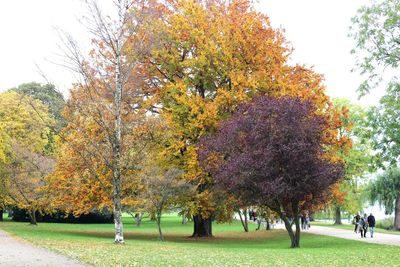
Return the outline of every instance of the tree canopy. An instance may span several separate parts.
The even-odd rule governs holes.
[[[213,176],[216,182],[233,194],[243,199],[247,199],[253,203],[261,206],[266,205],[281,217],[292,240],[292,247],[298,247],[300,239],[299,218],[300,213],[325,200],[329,189],[343,174],[343,165],[330,157],[325,146],[330,145],[324,142],[324,132],[326,121],[324,117],[315,113],[315,107],[311,102],[292,97],[271,98],[266,96],[253,99],[250,103],[241,105],[231,118],[221,123],[218,133],[204,139],[201,145],[201,156],[206,168]],[[293,218],[296,225],[296,233],[293,232],[289,217]]]
[[[383,173],[377,176],[376,180],[371,183],[370,188],[370,195],[372,203],[377,202],[381,205],[385,207],[385,213],[388,214],[395,212],[394,229],[396,230],[400,230],[400,168],[394,167],[387,170]]]
[[[392,77],[392,83],[398,83],[396,73],[398,69],[400,60],[400,43],[398,37],[400,33],[400,29],[399,25],[400,21],[400,2],[397,0],[385,0],[383,1],[372,1],[372,4],[361,7],[358,11],[357,15],[352,19],[353,25],[351,28],[351,35],[356,42],[355,48],[351,51],[357,55],[356,67],[360,70],[361,74],[367,75],[366,80],[359,86],[359,94],[364,95],[386,78],[384,74]]]

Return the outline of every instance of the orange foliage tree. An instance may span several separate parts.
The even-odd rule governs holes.
[[[55,206],[76,215],[86,213],[95,208],[100,209],[107,208],[113,210],[115,225],[115,243],[124,243],[122,218],[123,199],[134,194],[135,181],[134,174],[137,170],[140,157],[141,145],[140,138],[145,130],[143,123],[145,115],[143,111],[143,101],[146,97],[147,84],[142,76],[140,63],[151,47],[141,25],[146,23],[147,19],[157,14],[149,11],[152,1],[128,0],[119,0],[114,2],[117,15],[115,19],[104,15],[95,1],[89,2],[88,7],[89,13],[88,24],[89,30],[94,36],[92,43],[93,47],[88,57],[83,56],[74,40],[69,36],[65,35],[66,55],[73,70],[77,72],[81,79],[74,85],[64,113],[68,124],[60,135],[59,155],[55,172],[49,180],[49,190],[53,192],[53,202]]]
[[[285,39],[281,30],[272,28],[268,16],[255,11],[250,0],[210,1],[169,0],[166,5],[164,15],[155,29],[162,45],[157,46],[153,49],[151,58],[147,62],[151,77],[157,90],[150,99],[151,105],[160,107],[161,115],[173,131],[164,148],[165,160],[183,170],[185,179],[197,187],[197,192],[187,204],[189,212],[193,216],[194,224],[193,236],[212,236],[212,220],[222,212],[233,212],[227,209],[223,199],[218,199],[213,186],[213,178],[199,166],[196,144],[200,137],[214,131],[219,122],[229,116],[239,104],[261,94],[274,96],[287,95],[296,96],[312,101],[317,108],[317,113],[329,116],[332,107],[322,84],[322,76],[301,65],[292,66],[287,63],[291,50]],[[334,150],[339,148],[337,132],[338,125],[331,123],[326,126],[325,143],[332,145],[332,152],[328,155],[333,160],[340,160]]]

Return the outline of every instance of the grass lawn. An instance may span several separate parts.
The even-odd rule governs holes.
[[[354,231],[355,226],[350,224],[346,224],[338,225],[333,224],[333,222],[312,222],[311,225],[324,226],[341,229],[350,230]],[[390,230],[388,230],[374,227],[374,232],[390,234],[393,234],[400,235],[400,231]]]
[[[145,219],[141,227],[134,226],[132,218],[124,217],[126,245],[113,245],[113,224],[94,224],[88,225],[43,223],[36,226],[31,226],[26,223],[17,223],[8,221],[0,222],[0,227],[13,235],[39,245],[96,266],[348,266],[356,264],[362,266],[400,266],[400,251],[399,247],[370,244],[337,238],[304,234],[302,236],[300,249],[289,249],[290,242],[286,232],[282,230],[262,231],[255,231],[255,225],[250,225],[250,233],[244,233],[239,221],[231,224],[213,224],[214,238],[202,239],[188,238],[192,230],[192,222],[182,226],[178,217],[173,215],[165,215],[163,223],[166,242],[158,242],[157,237],[157,231],[155,223]]]

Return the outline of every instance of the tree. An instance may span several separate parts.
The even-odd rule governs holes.
[[[151,47],[151,42],[141,27],[148,17],[157,16],[149,7],[153,1],[127,0],[119,0],[114,2],[117,15],[115,21],[109,16],[105,16],[95,1],[88,2],[89,16],[87,20],[89,30],[94,36],[92,41],[93,47],[88,57],[82,56],[76,43],[70,36],[66,35],[64,39],[67,60],[71,62],[69,66],[80,75],[81,80],[77,82],[71,92],[71,99],[67,102],[66,115],[68,124],[62,135],[64,141],[62,153],[71,157],[72,163],[68,163],[68,159],[61,155],[56,172],[60,178],[53,176],[51,183],[56,192],[64,193],[60,195],[71,201],[68,206],[68,210],[74,209],[76,213],[86,212],[92,203],[96,203],[101,208],[112,206],[115,223],[115,244],[124,243],[122,217],[122,204],[121,197],[125,188],[124,183],[131,178],[138,154],[132,149],[140,133],[141,124],[143,101],[146,97],[145,83],[141,73],[140,64],[143,56]],[[75,190],[74,194],[79,194],[80,203],[76,208],[72,205],[75,201],[69,197],[66,188]],[[82,188],[76,188],[76,184],[82,184]],[[62,204],[62,198],[58,198],[57,202]],[[130,54],[126,54],[128,46]]]
[[[343,125],[339,129],[339,137],[344,141],[339,152],[340,157],[342,158],[345,164],[345,176],[332,188],[333,198],[333,206],[335,210],[335,224],[341,224],[341,212],[344,210],[353,214],[362,209],[362,199],[360,195],[360,189],[358,184],[358,180],[364,177],[367,172],[372,170],[372,145],[370,139],[365,137],[365,122],[367,119],[367,112],[360,106],[352,104],[348,99],[334,99],[333,104],[338,111],[335,120],[340,120],[339,124]]]
[[[155,217],[158,228],[160,241],[164,241],[164,237],[161,228],[161,219],[162,213],[169,209],[177,204],[179,199],[184,194],[188,195],[190,188],[189,184],[178,177],[182,175],[182,171],[175,169],[164,171],[158,168],[154,167],[146,172],[143,178],[143,183],[144,187],[142,191],[141,196],[144,200],[146,210],[151,214],[155,214]]]
[[[377,195],[383,188],[379,187],[395,177],[400,154],[400,134],[399,136],[400,123],[398,119],[400,103],[399,98],[400,86],[396,74],[398,70],[400,58],[399,40],[400,4],[398,0],[383,0],[385,1],[374,2],[369,6],[364,6],[358,11],[358,15],[353,18],[354,25],[352,35],[356,41],[356,46],[353,52],[359,54],[362,58],[356,63],[362,74],[368,74],[367,80],[361,85],[359,90],[361,94],[367,94],[371,88],[375,87],[382,81],[390,75],[391,79],[387,87],[385,96],[381,98],[379,106],[371,109],[368,115],[368,125],[366,130],[367,136],[372,139],[373,148],[377,151],[375,160],[376,166],[385,169],[389,169],[384,173],[388,178],[379,177],[376,183],[376,191],[372,191],[375,199]],[[399,230],[399,218],[394,226]],[[383,202],[384,200],[383,196],[379,196]],[[396,196],[391,196],[392,201]]]
[[[2,130],[2,142],[3,151],[6,151],[5,155],[0,162],[0,197],[2,201],[1,205],[7,204],[30,210],[31,220],[31,224],[36,224],[35,216],[35,211],[44,209],[43,201],[44,195],[40,188],[44,185],[44,178],[51,170],[53,162],[49,154],[46,154],[46,147],[49,141],[48,136],[50,130],[49,125],[53,127],[55,123],[48,113],[46,107],[39,101],[23,95],[13,92],[1,93],[0,102],[0,123]]]
[[[219,1],[215,0],[205,0],[197,1],[180,0],[169,1],[160,23],[155,31],[162,45],[153,48],[149,61],[150,79],[154,85],[154,93],[150,101],[154,107],[162,107],[157,110],[173,131],[170,139],[164,147],[165,155],[173,166],[184,171],[183,178],[197,187],[197,192],[187,205],[189,214],[193,216],[194,226],[193,236],[212,236],[212,221],[227,210],[226,198],[218,198],[220,194],[215,192],[213,178],[199,166],[197,143],[202,136],[214,131],[220,121],[230,116],[239,104],[248,100],[257,95],[295,95],[313,101],[321,110],[329,107],[329,99],[324,93],[321,76],[302,66],[289,66],[287,61],[291,51],[280,30],[272,28],[268,17],[255,11],[250,0]]]
[[[388,214],[395,212],[394,229],[400,231],[400,170],[396,166],[387,170],[382,174],[377,176],[377,179],[371,183],[370,188],[370,195],[372,203],[377,202],[381,205],[385,207],[385,213]]]
[[[365,133],[367,138],[371,139],[372,145],[376,152],[376,156],[374,160],[377,167],[385,168],[389,166],[396,166],[400,158],[400,123],[398,119],[400,115],[400,85],[394,85],[389,88],[387,94],[381,98],[380,103],[377,107],[370,108],[368,112],[368,116]]]
[[[201,145],[201,158],[206,170],[212,174],[218,184],[240,198],[247,199],[256,205],[269,207],[273,211],[277,213],[284,222],[291,240],[291,247],[300,247],[300,229],[299,216],[302,211],[308,209],[313,205],[323,202],[326,198],[330,187],[343,176],[343,166],[328,150],[331,145],[327,143],[324,136],[327,123],[326,117],[317,113],[314,105],[310,102],[294,97],[286,97],[274,98],[263,96],[255,99],[249,103],[241,105],[231,118],[221,123],[218,133],[204,139]],[[292,228],[294,222],[296,229],[294,233]]]
[[[48,111],[51,116],[58,122],[58,131],[64,126],[64,119],[62,116],[62,112],[64,108],[65,101],[62,93],[57,91],[54,85],[50,84],[46,84],[42,85],[35,82],[28,83],[22,84],[15,88],[10,89],[10,91],[14,91],[22,95],[30,96],[33,100],[34,99],[41,101],[44,105],[48,107]]]
[[[18,208],[27,210],[30,218],[30,222],[33,226],[37,224],[36,215],[37,211],[45,211],[49,207],[45,197],[47,193],[42,190],[45,183],[45,179],[52,171],[54,164],[54,159],[45,156],[41,153],[33,152],[26,148],[22,147],[16,143],[12,144],[14,154],[12,158],[12,161],[6,168],[9,177],[8,182],[8,197]]]
[[[357,43],[352,52],[358,56],[356,66],[362,73],[367,75],[366,80],[360,85],[359,90],[360,95],[366,95],[371,89],[375,87],[383,80],[385,71],[389,75],[395,74],[398,70],[400,58],[400,43],[398,38],[400,29],[399,25],[400,19],[400,2],[397,0],[385,0],[381,1],[373,1],[370,6],[364,6],[359,9],[357,15],[352,19],[353,25],[351,28],[351,35]],[[396,76],[393,76],[392,84],[397,84]]]

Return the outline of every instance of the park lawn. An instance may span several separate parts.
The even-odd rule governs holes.
[[[311,222],[311,225],[322,226],[330,227],[335,228],[341,229],[350,230],[354,231],[355,226],[350,224],[346,224],[338,225],[333,224],[333,222]],[[390,230],[388,230],[374,227],[374,232],[389,234],[393,234],[400,235],[400,231]]]
[[[113,224],[93,224],[87,225],[42,223],[37,226],[31,226],[26,223],[7,222],[0,222],[0,227],[13,235],[38,245],[66,255],[92,265],[99,266],[347,266],[355,264],[363,266],[400,266],[399,247],[363,243],[361,242],[309,234],[302,234],[301,249],[290,249],[288,235],[284,230],[256,231],[254,224],[250,225],[250,233],[244,233],[239,221],[231,224],[213,224],[214,238],[198,239],[188,238],[192,230],[192,222],[182,226],[177,215],[165,215],[163,223],[166,241],[161,243],[157,238],[157,230],[154,222],[145,219],[141,227],[134,226],[132,218],[124,217],[126,243],[122,245],[113,245]]]

